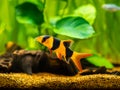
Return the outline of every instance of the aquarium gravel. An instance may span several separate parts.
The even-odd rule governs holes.
[[[46,89],[72,89],[89,88],[120,88],[120,76],[114,75],[100,74],[90,75],[82,76],[78,74],[79,75],[73,76],[68,76],[58,75],[47,73],[41,73],[30,75],[25,74],[21,73],[17,73],[3,74],[1,72],[0,77],[0,87],[3,88],[18,88],[22,89],[27,88],[31,89],[35,88]]]

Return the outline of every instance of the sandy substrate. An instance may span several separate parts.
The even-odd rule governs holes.
[[[79,75],[73,76],[66,76],[58,75],[47,73],[42,73],[30,75],[25,74],[21,73],[17,73],[3,74],[1,72],[0,77],[0,87],[3,88],[18,88],[22,89],[24,88],[33,89],[37,88],[42,89],[66,89],[68,90],[73,89],[90,88],[120,88],[120,76],[114,75],[100,74],[90,75],[82,76],[78,74]]]

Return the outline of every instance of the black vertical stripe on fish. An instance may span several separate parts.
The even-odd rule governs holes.
[[[68,59],[73,55],[73,51],[68,48],[66,48],[66,60],[70,60]]]
[[[60,46],[60,40],[55,38],[53,38],[53,45],[51,49],[51,50],[55,50],[56,49]]]
[[[63,42],[63,43],[65,47],[69,47],[71,42]]]
[[[43,43],[44,42],[49,38],[51,37],[48,35],[47,35],[43,37],[42,42]]]

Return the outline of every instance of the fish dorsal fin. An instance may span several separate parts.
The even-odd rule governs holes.
[[[63,40],[63,43],[65,47],[70,47],[70,46],[73,41],[71,40]]]

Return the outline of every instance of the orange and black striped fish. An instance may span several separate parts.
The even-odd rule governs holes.
[[[52,36],[46,35],[44,35],[37,37],[36,40],[37,41],[47,47],[50,51],[51,54],[53,50],[54,51],[59,59],[61,60],[65,60],[68,64],[70,59],[74,62],[74,63],[76,67],[77,67],[79,71],[82,71],[82,67],[80,61],[81,58],[85,58],[89,56],[91,56],[91,54],[87,53],[79,53],[72,51],[69,47],[72,42],[72,40],[60,40],[56,38],[55,38]]]

